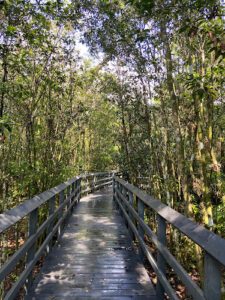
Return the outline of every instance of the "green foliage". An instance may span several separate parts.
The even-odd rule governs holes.
[[[74,38],[68,25],[62,31],[55,21],[65,21],[57,10],[69,8],[52,0],[38,6],[35,1],[14,1],[13,3],[5,2],[3,6],[2,27],[1,65],[0,76],[2,80],[1,89],[0,148],[1,172],[0,197],[0,211],[5,210],[17,205],[26,199],[78,174],[79,170],[95,169],[99,171],[116,167],[115,158],[118,151],[115,147],[116,115],[115,108],[105,101],[104,93],[106,81],[114,80],[110,74],[101,73],[98,67],[91,67],[89,62],[81,62],[79,57],[74,52]]]
[[[224,21],[221,17],[223,9],[217,1],[147,1],[85,1],[74,2],[48,1],[37,3],[33,1],[10,1],[2,3],[2,35],[1,58],[2,70],[0,126],[1,138],[1,173],[2,183],[0,189],[2,209],[11,197],[13,203],[39,192],[68,178],[82,169],[102,170],[115,167],[119,164],[126,177],[134,183],[139,184],[139,178],[149,178],[145,188],[166,203],[185,213],[190,215],[200,222],[207,223],[206,207],[213,207],[210,214],[215,216],[215,230],[221,231],[218,226],[223,221],[220,216],[220,207],[224,194],[224,141],[222,136],[224,131],[224,104],[222,100],[224,89]],[[81,62],[74,49],[76,43],[75,32],[77,28],[83,33],[83,41],[87,42],[92,53],[102,50],[105,55],[103,63],[91,68],[91,61]],[[109,60],[115,64],[115,68],[100,70],[106,66]],[[191,211],[187,212],[188,200],[192,205]]]
[[[125,176],[136,184],[140,182],[139,178],[149,178],[149,182],[145,188],[166,203],[172,206],[201,223],[206,224],[210,223],[216,229],[217,220],[213,212],[224,197],[223,183],[224,179],[224,144],[221,139],[224,131],[224,123],[221,119],[224,114],[224,103],[222,99],[224,91],[224,31],[223,8],[218,1],[204,1],[200,0],[186,1],[129,1],[82,1],[80,12],[86,16],[83,20],[84,38],[93,51],[100,49],[112,58],[117,66],[117,76],[119,80],[119,84],[114,91],[113,101],[118,108],[117,112],[120,128],[117,138],[120,153],[118,160]],[[214,226],[209,219],[214,219]]]
[[[223,6],[216,0],[175,0],[167,1],[125,0],[28,1],[15,0],[0,2],[1,15],[0,78],[0,212],[17,205],[21,202],[79,173],[88,170],[100,171],[120,168],[125,178],[165,203],[217,233],[223,235],[225,224],[224,214],[225,194],[225,149],[224,60],[225,56]],[[195,262],[196,250],[183,236],[175,236],[175,229],[171,234],[171,248],[175,253],[184,255],[184,261],[187,266],[190,258]],[[93,55],[102,52],[104,60],[95,67],[91,61],[82,61],[75,50],[77,29]],[[173,238],[183,244],[182,248],[177,250],[172,243]],[[40,217],[44,219],[48,209],[44,207]]]

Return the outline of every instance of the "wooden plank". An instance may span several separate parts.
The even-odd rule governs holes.
[[[104,297],[122,299],[127,297],[134,300],[137,295],[141,299],[155,300],[155,291],[151,282],[133,247],[128,231],[124,223],[122,218],[115,209],[115,204],[112,200],[112,195],[105,190],[88,196],[82,199],[75,208],[67,226],[64,230],[60,243],[52,249],[52,251],[40,274],[35,281],[33,289],[26,299],[41,299],[52,296],[59,299],[63,299],[63,297],[72,297],[80,299],[84,296],[99,299],[103,299]]]

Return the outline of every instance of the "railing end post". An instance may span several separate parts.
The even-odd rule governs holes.
[[[35,208],[29,215],[29,220],[28,231],[28,235],[29,237],[36,233],[38,220],[39,208]],[[36,239],[32,246],[29,249],[27,252],[26,262],[27,266],[33,259],[35,254],[35,251]],[[33,272],[31,271],[26,280],[25,285],[26,294],[28,294],[33,282]]]
[[[166,246],[166,222],[164,218],[163,218],[159,215],[157,215],[158,228],[157,231],[158,240],[165,246]],[[166,273],[166,262],[164,258],[158,249],[157,254],[157,265],[161,272],[165,275]],[[164,300],[165,299],[164,294],[164,289],[162,285],[159,280],[157,280],[156,291],[157,299],[162,300]]]
[[[212,300],[210,299],[217,300],[221,300],[221,267],[220,263],[209,254],[206,251],[204,259],[204,295],[206,300]]]

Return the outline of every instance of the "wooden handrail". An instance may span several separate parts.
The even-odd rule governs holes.
[[[0,282],[2,282],[5,278],[22,258],[26,256],[26,266],[22,273],[3,299],[14,299],[20,289],[25,283],[27,292],[30,288],[33,280],[32,275],[32,271],[36,263],[40,258],[45,248],[49,253],[51,250],[53,236],[57,234],[56,238],[59,239],[61,235],[64,221],[66,222],[74,206],[78,202],[83,194],[97,190],[112,183],[112,172],[101,172],[97,173],[76,176],[76,177],[24,202],[24,203],[12,209],[0,214],[0,233],[4,234],[4,231],[8,229],[26,216],[29,216],[28,238],[24,243],[8,260],[0,269]],[[38,212],[40,207],[47,202],[49,202],[49,211],[47,219],[38,227]],[[47,228],[47,235],[37,251],[35,248],[38,239]],[[91,182],[87,182],[83,184],[87,178],[94,178]],[[83,191],[82,186],[88,187],[91,187]],[[56,200],[59,206],[55,209]]]
[[[221,266],[225,264],[225,240],[177,212],[144,192],[131,184],[115,176],[113,178],[113,195],[114,199],[118,204],[120,209],[129,225],[129,228],[138,239],[142,249],[156,273],[158,277],[157,291],[158,299],[164,299],[164,294],[165,290],[172,299],[177,299],[175,295],[171,291],[171,287],[168,281],[165,283],[165,261],[171,266],[186,286],[190,294],[196,299],[219,300],[221,293],[220,281],[221,273]],[[172,255],[166,247],[166,221],[174,226],[202,248],[205,250],[205,283],[204,292],[198,287],[179,263]],[[143,206],[150,208],[157,213],[158,219],[158,232],[157,237],[144,221],[144,210]],[[144,241],[144,232],[151,238],[158,251],[157,263],[149,251]],[[133,206],[133,198],[135,194],[138,202],[138,212],[136,212]],[[134,226],[133,219],[134,217],[138,224],[138,229]]]
[[[0,215],[0,233],[4,232],[6,229],[12,226],[20,220],[29,214],[34,210],[54,196],[55,196],[77,181],[77,180],[82,179],[82,180],[89,177],[95,177],[102,176],[110,174],[112,174],[112,172],[97,172],[99,173],[95,173],[77,176],[68,181],[65,182],[42,193],[26,201],[20,205],[16,207],[1,214]]]

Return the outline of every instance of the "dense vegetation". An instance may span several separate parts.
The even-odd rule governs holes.
[[[0,212],[9,209],[35,194],[39,193],[84,170],[96,170],[117,169],[122,171],[124,177],[182,213],[223,236],[225,223],[225,144],[224,61],[225,54],[223,6],[217,0],[148,0],[97,0],[64,1],[60,0],[39,1],[21,0],[4,0],[0,2],[1,79],[0,102]],[[88,45],[93,56],[102,53],[102,62],[83,61],[75,49],[77,41],[77,30]],[[199,249],[195,248],[195,255],[199,256]]]

